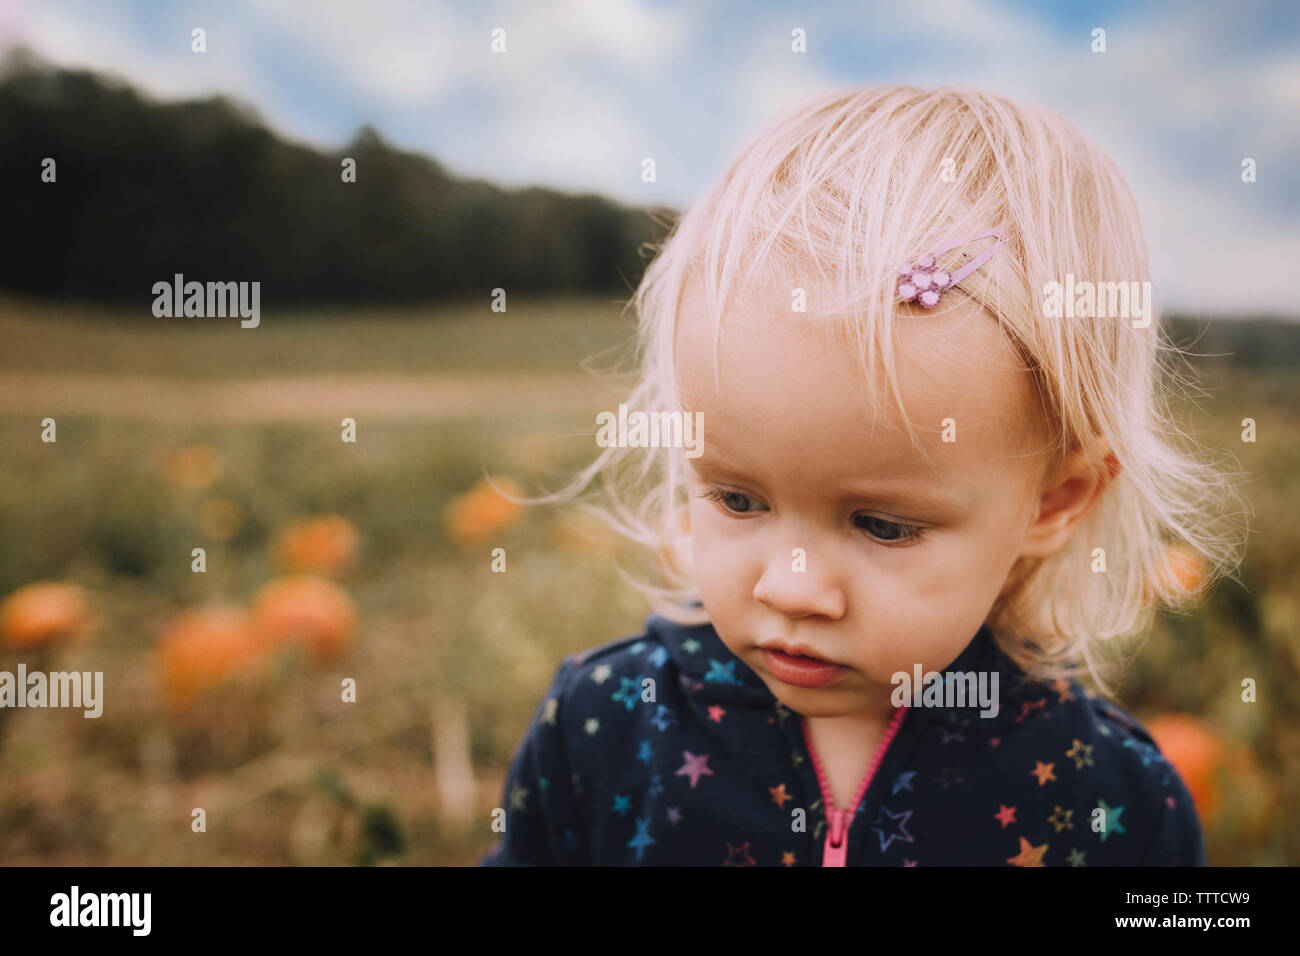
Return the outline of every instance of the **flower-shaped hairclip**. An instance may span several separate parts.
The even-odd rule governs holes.
[[[928,309],[937,306],[944,292],[960,282],[990,259],[1008,240],[1007,235],[996,228],[951,242],[909,264],[900,267],[897,294],[902,301],[914,301]],[[959,246],[990,237],[995,238],[997,242],[952,274],[937,267],[937,257]]]

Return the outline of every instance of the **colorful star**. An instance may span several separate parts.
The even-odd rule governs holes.
[[[647,741],[642,741],[636,759],[648,764],[651,760],[652,756],[651,744]]]
[[[899,774],[892,785],[891,794],[895,795],[904,790],[912,792],[912,783],[917,771],[904,771]]]
[[[556,717],[558,709],[558,699],[554,698],[546,699],[543,712],[542,722],[554,726],[556,722]]]
[[[700,643],[691,638],[682,642],[681,647],[689,654],[693,654],[697,652],[701,646]]]
[[[945,745],[954,741],[965,741],[964,735],[956,731],[950,731],[941,727],[940,732],[942,740],[940,741]]]
[[[1113,808],[1109,807],[1104,801],[1098,799],[1098,807],[1104,811],[1104,828],[1100,833],[1100,839],[1103,844],[1112,833],[1127,833],[1119,819],[1125,807],[1121,806]]]
[[[1023,836],[1019,837],[1020,851],[1016,856],[1008,858],[1006,862],[1012,865],[1027,867],[1040,867],[1044,866],[1042,859],[1048,848],[1047,842],[1035,848]]]
[[[793,800],[793,796],[787,793],[785,783],[781,783],[778,787],[772,788],[768,788],[773,800],[779,809],[783,810],[785,801]]]
[[[511,792],[510,799],[511,809],[522,811],[526,810],[526,799],[529,791],[516,783]]]
[[[1084,866],[1085,865],[1085,854],[1077,849],[1072,849],[1068,857],[1069,865],[1073,867]]]
[[[1095,764],[1091,756],[1094,746],[1085,744],[1076,738],[1072,740],[1073,747],[1064,754],[1075,761],[1076,770],[1080,770],[1087,766],[1091,766]]]
[[[590,676],[592,681],[601,686],[612,674],[612,670],[607,664],[601,664],[594,668]]]
[[[879,836],[881,853],[885,852],[896,839],[902,842],[913,843],[915,838],[906,830],[906,824],[914,811],[909,810],[898,814],[892,813],[882,803],[871,829]],[[886,826],[890,832],[886,836]]]
[[[708,710],[709,719],[716,723],[720,723],[726,711],[720,706],[715,705],[709,707]]]
[[[661,646],[657,646],[648,656],[649,662],[656,668],[661,668],[668,658],[668,654],[665,648]]]
[[[647,790],[648,795],[652,798],[663,792],[664,788],[662,781],[662,776],[659,772],[652,775],[651,782]]]
[[[1156,761],[1164,762],[1164,758],[1155,747],[1142,741],[1138,741],[1130,738],[1124,741],[1123,746],[1127,748],[1140,750],[1142,765],[1145,767]]]
[[[641,679],[639,675],[637,678],[620,677],[620,688],[611,695],[612,700],[623,702],[627,710],[631,711],[640,700]]]
[[[1021,723],[1028,716],[1030,711],[1035,709],[1044,708],[1046,704],[1046,698],[1042,698],[1033,702],[1026,701],[1022,702],[1021,711],[1020,715],[1016,719],[1016,723]]]
[[[1048,818],[1048,822],[1055,827],[1055,832],[1059,833],[1066,829],[1072,829],[1074,825],[1072,821],[1073,809],[1068,810],[1064,810],[1059,805],[1055,806],[1053,814]]]
[[[669,823],[675,826],[681,821],[681,812],[679,807],[667,807],[667,819]]]
[[[584,729],[590,736],[594,736],[598,732],[600,724],[599,720],[596,718],[588,718],[584,724]]]
[[[693,790],[695,788],[701,775],[713,775],[713,771],[707,767],[708,754],[697,757],[688,751],[683,751],[685,762],[683,766],[676,771],[675,775],[685,775],[690,777],[690,784]]]
[[[736,677],[734,672],[737,661],[733,660],[725,663],[709,659],[710,669],[703,679],[707,682],[715,682],[733,684],[741,684],[740,680]]]
[[[1054,767],[1054,763],[1045,763],[1038,761],[1035,768],[1030,771],[1030,775],[1034,775],[1038,777],[1039,786],[1043,786],[1049,780],[1055,780],[1057,779],[1053,772]]]
[[[1071,691],[1070,681],[1062,677],[1054,681],[1051,686],[1058,694],[1058,703],[1064,703],[1075,698]]]
[[[626,813],[630,808],[630,795],[625,795],[615,794],[613,798],[613,804],[612,811],[624,817]]]
[[[782,864],[786,866],[793,866],[796,862],[795,853],[788,851],[782,853]]]
[[[1003,829],[1015,820],[1016,807],[1010,807],[1000,804],[1000,808],[998,813],[993,816],[1000,821]]]
[[[728,857],[723,863],[724,866],[735,866],[756,865],[756,861],[752,857],[749,851],[751,843],[747,841],[739,847],[734,847],[729,843],[726,844],[728,853]]]
[[[904,858],[902,865],[904,867],[918,867],[918,861]]]
[[[656,714],[650,721],[660,732],[664,732],[669,726],[676,723],[675,718],[671,709],[664,705],[660,704]]]
[[[645,641],[638,641],[630,647],[630,652],[635,655],[641,654],[644,650],[646,646]]]
[[[635,848],[637,851],[637,861],[641,862],[645,846],[654,844],[656,841],[648,835],[648,829],[650,822],[650,818],[636,820],[637,830],[636,836],[625,845],[629,848]]]

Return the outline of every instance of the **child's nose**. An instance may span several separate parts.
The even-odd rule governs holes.
[[[754,599],[765,606],[788,617],[797,618],[818,615],[837,620],[846,613],[846,595],[829,568],[819,566],[803,552],[795,554],[778,552],[766,565],[753,591]]]

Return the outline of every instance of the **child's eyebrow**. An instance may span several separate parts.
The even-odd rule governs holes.
[[[956,489],[946,489],[909,482],[906,488],[873,487],[866,483],[860,485],[850,482],[844,484],[838,491],[843,502],[866,501],[876,504],[933,509],[947,511],[970,510],[977,503],[978,495],[970,490],[961,492]],[[720,462],[708,461],[703,455],[690,461],[690,466],[701,478],[710,477],[745,484],[747,480],[744,474]]]

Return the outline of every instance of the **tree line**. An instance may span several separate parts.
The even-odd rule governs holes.
[[[396,149],[366,126],[343,148],[333,152],[285,141],[265,126],[250,107],[223,97],[170,103],[152,102],[124,84],[92,72],[51,67],[22,49],[11,54],[0,73],[0,199],[6,222],[0,234],[0,288],[27,294],[111,302],[150,302],[152,285],[178,273],[202,281],[261,281],[268,303],[301,305],[392,303],[486,295],[497,286],[516,292],[630,293],[648,264],[646,243],[662,241],[671,210],[630,208],[593,194],[570,195],[543,188],[507,190],[485,181],[455,177],[432,158]],[[343,158],[356,160],[355,183],[342,181]]]
[[[268,306],[387,304],[485,296],[499,286],[509,291],[630,294],[644,271],[653,244],[663,241],[675,212],[669,209],[625,207],[595,194],[570,195],[544,188],[506,190],[486,181],[454,176],[431,157],[396,149],[367,125],[342,149],[332,152],[286,141],[267,128],[250,106],[223,97],[168,103],[153,102],[120,81],[88,71],[53,67],[20,47],[0,67],[0,208],[6,217],[0,235],[0,289],[24,294],[92,301],[151,304],[154,284],[182,273],[187,281],[260,281]],[[1300,365],[1300,326],[1282,319],[1211,323],[1173,316],[1164,325],[1172,340],[1204,356],[1230,356],[1234,363],[1255,367]],[[342,182],[343,158],[356,160],[356,182]],[[54,183],[41,181],[46,158],[55,160]]]

